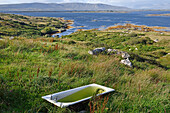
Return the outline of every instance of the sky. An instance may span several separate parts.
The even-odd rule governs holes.
[[[144,8],[149,9],[168,9],[166,8],[170,9],[170,0],[26,0],[28,1],[24,0],[0,0],[0,4],[9,4],[26,3],[31,3],[35,2],[46,3],[65,3],[76,2],[77,4],[77,1],[81,3],[81,2],[86,3],[102,3],[111,5],[120,6],[125,6],[131,8],[140,9]]]

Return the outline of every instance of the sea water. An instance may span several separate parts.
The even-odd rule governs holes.
[[[59,12],[4,12],[6,13],[19,14],[31,16],[50,17],[64,17],[64,19],[69,20],[74,20],[74,24],[71,26],[76,27],[71,29],[70,29],[65,32],[58,34],[59,36],[66,35],[70,34],[74,32],[78,29],[89,29],[100,28],[102,29],[119,24],[123,24],[127,23],[139,25],[153,26],[168,27],[170,28],[170,24],[169,19],[170,21],[170,16],[146,16],[149,14],[161,14],[170,13],[170,11],[135,11],[137,12],[119,13],[77,13]],[[80,26],[85,26],[83,27],[78,27]],[[95,20],[97,21],[94,21]]]

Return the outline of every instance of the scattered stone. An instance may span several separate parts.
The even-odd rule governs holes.
[[[154,42],[158,42],[160,40],[156,39],[155,38]]]
[[[122,53],[122,58],[129,58],[131,56],[129,54],[125,52],[126,53]]]
[[[122,55],[122,59],[123,58],[125,59],[121,60],[121,63],[126,65],[130,67],[132,67],[132,64],[129,59],[130,57],[130,56],[127,52],[121,51],[119,51],[115,49],[108,49],[105,51],[105,47],[99,47],[101,48],[96,48],[93,50],[92,51],[88,51],[89,54],[94,55],[98,55],[100,53],[104,52],[108,53],[109,54],[113,54]],[[135,50],[137,50],[136,47]]]
[[[170,53],[168,53],[164,56],[163,57],[169,56],[167,55],[170,55]]]
[[[114,50],[112,49],[108,49],[107,52],[112,52]]]
[[[105,51],[105,47],[101,47],[99,48],[95,48],[94,50],[90,51],[87,52],[92,55],[96,55],[100,53]]]
[[[132,63],[130,61],[128,57],[127,59],[121,60],[121,63],[126,65],[130,67],[132,67]]]
[[[121,51],[117,51],[118,56],[119,55],[123,53]]]
[[[168,53],[164,56],[169,55],[170,55],[170,53]]]
[[[9,38],[9,40],[13,40],[15,38],[13,36]]]
[[[164,33],[162,32],[159,33],[162,35],[164,35]]]
[[[109,54],[117,54],[118,51],[115,49],[108,49],[107,52]]]
[[[93,51],[88,51],[89,54],[93,55]]]

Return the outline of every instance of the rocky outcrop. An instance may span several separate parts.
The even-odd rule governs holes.
[[[129,58],[131,56],[127,53],[126,52],[122,53],[122,58]]]
[[[132,64],[129,59],[130,57],[130,55],[126,52],[114,49],[107,49],[106,51],[105,47],[102,47],[98,48],[93,49],[95,50],[89,51],[87,52],[92,55],[97,55],[101,53],[105,53],[109,55],[114,55],[112,54],[121,55],[123,59],[122,61],[121,59],[121,63],[127,65],[127,66],[132,67]]]
[[[13,40],[15,38],[13,36],[9,38],[9,40]]]
[[[132,67],[132,63],[130,61],[128,57],[127,59],[121,60],[121,63],[126,65],[130,67]]]
[[[155,38],[154,42],[158,42],[160,40],[156,39]]]
[[[118,51],[115,49],[107,49],[107,53],[110,54],[117,54]]]
[[[99,48],[95,48],[94,50],[90,51],[88,51],[89,54],[94,55],[98,55],[100,53],[105,52],[105,47],[101,47]]]

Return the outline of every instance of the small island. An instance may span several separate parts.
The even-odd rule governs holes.
[[[170,16],[170,13],[166,13],[168,14],[149,14],[146,16]]]

